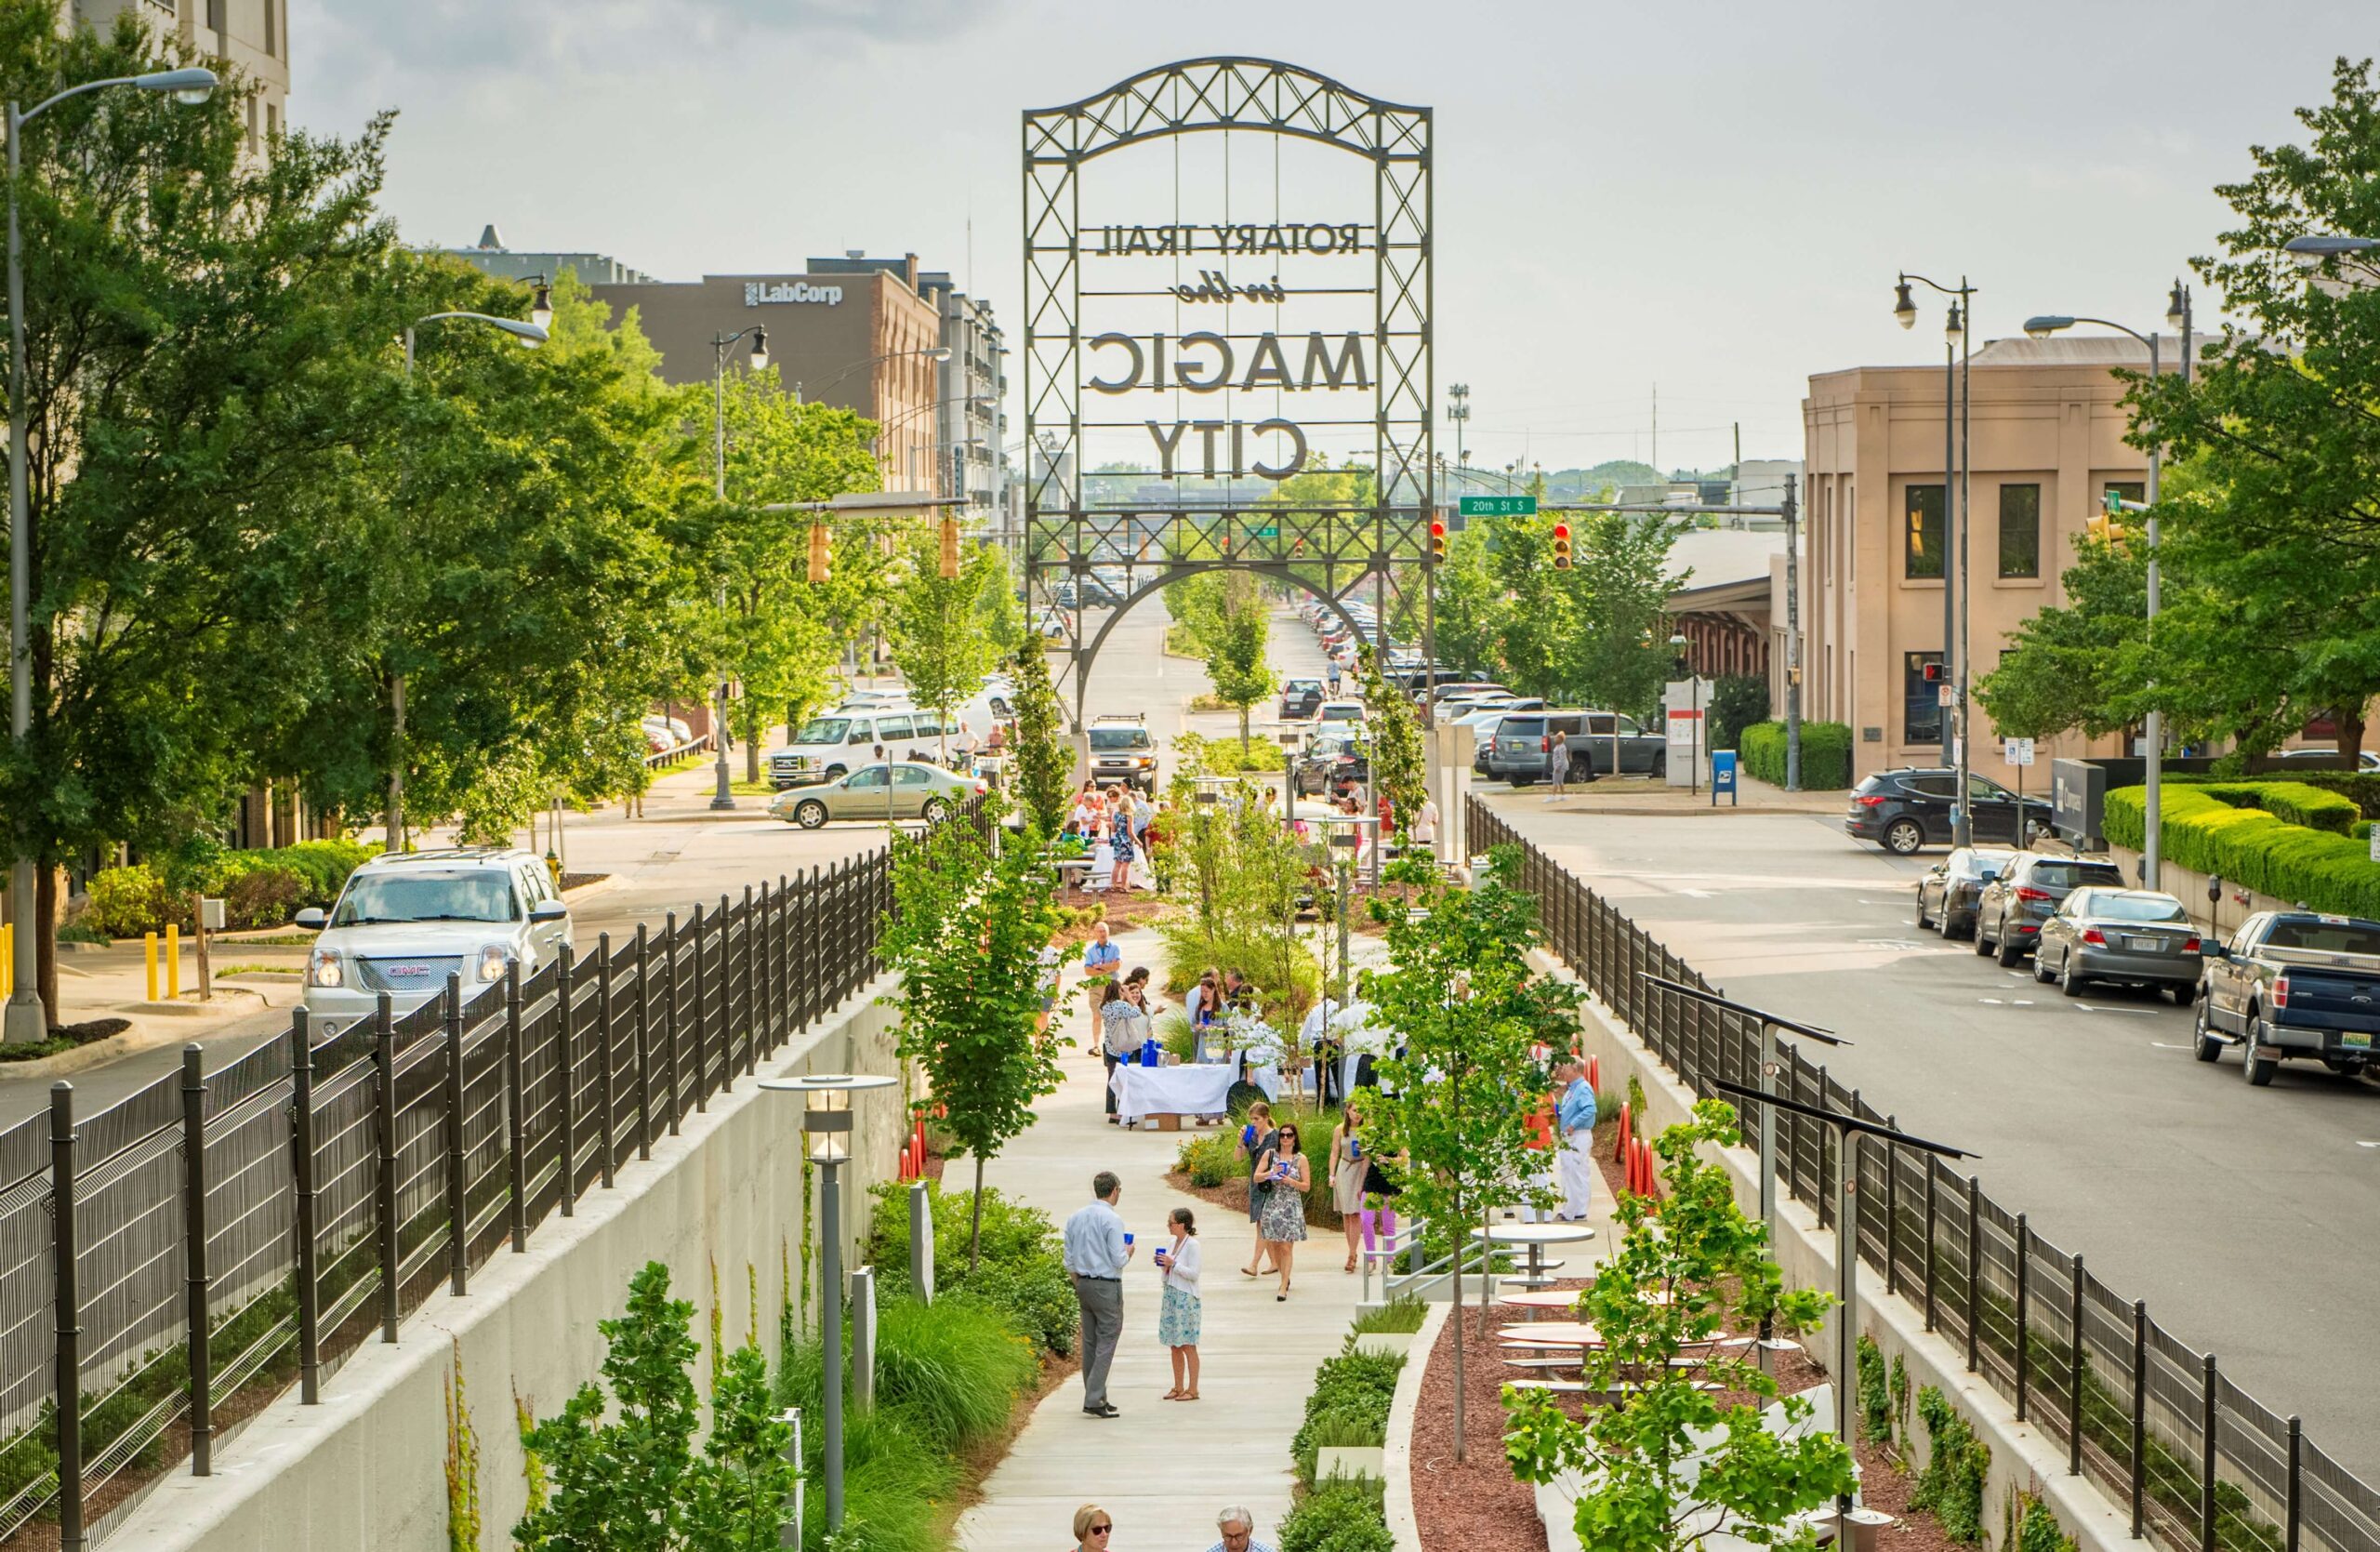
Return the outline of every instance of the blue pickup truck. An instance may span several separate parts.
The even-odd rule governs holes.
[[[2366,1070],[2380,1035],[2380,922],[2348,916],[2300,911],[2268,911],[2250,916],[2228,945],[2209,944],[2205,953],[2193,1049],[2198,1060],[2215,1062],[2228,1044],[2241,1047],[2246,1081],[2259,1087],[2269,1083],[2281,1061],[2290,1058],[2316,1058],[2340,1076],[2359,1077]]]

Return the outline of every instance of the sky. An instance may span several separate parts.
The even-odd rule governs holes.
[[[1975,283],[1977,345],[2045,311],[2156,324],[2174,275],[2215,248],[2228,212],[2213,187],[2246,176],[2249,146],[2303,139],[2293,110],[2328,98],[2334,56],[2373,47],[2370,0],[2060,0],[1959,5],[1719,0],[1426,3],[1405,0],[1210,0],[1162,7],[1140,0],[289,0],[295,126],[350,136],[380,110],[396,110],[385,203],[409,243],[468,245],[492,221],[513,249],[602,252],[665,279],[798,270],[811,254],[912,252],[991,303],[1022,342],[1020,112],[1076,100],[1172,60],[1242,54],[1291,61],[1375,97],[1435,109],[1436,380],[1471,387],[1470,462],[1568,467],[1655,454],[1665,467],[1714,467],[1745,458],[1800,456],[1800,402],[1812,372],[1939,359],[1938,303],[1907,334],[1890,315],[1897,271]]]

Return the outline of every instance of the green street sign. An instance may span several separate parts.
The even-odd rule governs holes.
[[[1536,515],[1538,509],[1537,498],[1532,496],[1464,496],[1460,498],[1459,512],[1464,516],[1520,516]]]
[[[1280,535],[1277,526],[1266,526],[1259,528],[1254,531],[1254,537],[1266,539],[1277,538]]]

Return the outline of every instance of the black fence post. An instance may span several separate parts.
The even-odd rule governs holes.
[[[744,1003],[740,1020],[743,1024],[744,1070],[747,1076],[756,1074],[760,1040],[760,1021],[764,1014],[765,1002],[760,991],[763,982],[757,950],[763,943],[759,923],[766,907],[765,886],[760,899],[760,910],[756,911],[753,885],[746,884],[742,947]]]
[[[2030,1360],[2028,1336],[2031,1250],[2027,1214],[2019,1213],[2016,1220],[2016,1289],[2015,1329],[2015,1418],[2019,1423],[2026,1421],[2030,1375]]]
[[[1980,1267],[1981,1263],[1979,1224],[1980,1190],[1978,1177],[1967,1176],[1967,1211],[1964,1321],[1965,1327],[1965,1366],[1970,1373],[1979,1370]]]
[[[733,1028],[734,978],[732,934],[733,918],[730,895],[721,893],[717,918],[721,940],[715,968],[718,983],[715,1018],[715,1039],[721,1064],[721,1094],[731,1093],[736,1067]]]
[[[1929,1156],[1924,1160],[1925,1187],[1924,1210],[1924,1330],[1930,1333],[1937,1329],[1937,1167],[1933,1158]]]
[[[2069,1297],[2069,1324],[2070,1343],[2068,1407],[2069,1445],[2069,1475],[2082,1474],[2082,1448],[2083,1389],[2088,1371],[2086,1341],[2084,1335],[2085,1304],[2085,1273],[2083,1257],[2078,1254],[2072,1257]]]
[[[376,1223],[383,1343],[397,1343],[401,1312],[400,1242],[396,1189],[399,1163],[395,1092],[396,1081],[392,998],[384,991],[377,996],[375,1018],[375,1076],[376,1143],[378,1155],[375,1184]]]
[[[635,1038],[638,1158],[642,1161],[651,1159],[652,1123],[652,1081],[650,1036],[651,971],[647,923],[640,920],[636,929],[635,950],[637,998]]]
[[[302,1005],[293,1009],[290,1034],[292,1048],[292,1134],[297,1265],[298,1332],[302,1405],[319,1405],[319,1297],[316,1231],[311,1033],[307,1011]]]
[[[525,1254],[527,1228],[527,1182],[522,1007],[520,968],[517,961],[508,964],[505,983],[504,1053],[508,1120],[507,1160],[510,1244],[514,1254]]]
[[[2131,1539],[2141,1539],[2144,1528],[2146,1370],[2148,1317],[2144,1301],[2134,1302],[2129,1489]]]
[[[1886,1138],[1884,1152],[1885,1167],[1884,1196],[1886,1225],[1884,1250],[1886,1295],[1896,1294],[1898,1291],[1897,1236],[1898,1159],[1897,1143]],[[1888,1115],[1885,1119],[1886,1127],[1897,1130],[1897,1117]]]
[[[614,1188],[616,1121],[614,1054],[616,1050],[611,945],[608,932],[598,934],[598,1062],[599,1068],[600,1181],[604,1189]]]
[[[576,1055],[575,1044],[574,982],[574,950],[566,946],[556,961],[557,998],[556,1069],[558,1080],[559,1166],[559,1200],[562,1216],[575,1217],[576,1138],[575,1108]]]
[[[707,989],[704,944],[706,922],[705,908],[699,902],[694,906],[688,927],[693,948],[691,1023],[694,1108],[698,1114],[706,1111],[708,1094],[708,1060],[704,1001]]]
[[[202,1066],[202,1047],[192,1042],[182,1049],[182,1068],[187,1359],[193,1476],[211,1476],[211,1371],[208,1320],[210,1284],[208,1263],[207,1188],[205,1164],[205,1088]]]
[[[2293,1415],[2287,1420],[2287,1462],[2284,1535],[2284,1552],[2299,1552],[2302,1498],[2302,1426],[2300,1416]]]
[[[665,1069],[668,1098],[665,1108],[668,1134],[673,1136],[680,1134],[681,1114],[678,964],[681,935],[675,910],[666,915],[663,962],[666,973],[665,1017],[664,1021]]]
[[[800,965],[800,1014],[801,1026],[806,1028],[818,1017],[822,1007],[819,999],[823,976],[820,934],[826,916],[821,869],[814,864],[811,867],[803,897]]]
[[[2217,1361],[2212,1351],[2203,1358],[2200,1552],[2215,1552],[2216,1544]]]
[[[73,1085],[61,1079],[50,1090],[55,1337],[55,1410],[60,1547],[81,1549],[86,1545],[84,1524],[78,1266],[75,1134],[73,1124]]]
[[[444,1188],[448,1232],[448,1264],[451,1293],[460,1296],[468,1293],[469,1239],[462,995],[459,973],[448,973],[444,1004],[445,1044],[443,1078],[445,1142],[447,1150]]]

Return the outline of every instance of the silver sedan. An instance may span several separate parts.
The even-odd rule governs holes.
[[[2040,930],[2034,974],[2039,982],[2057,981],[2067,997],[2080,997],[2088,983],[2097,981],[2165,988],[2177,1004],[2187,1004],[2201,975],[2203,942],[2179,899],[2153,891],[2087,887],[2073,890]]]
[[[882,823],[895,818],[939,820],[987,789],[985,782],[919,763],[866,765],[824,784],[781,792],[768,804],[771,816],[810,829],[818,829],[832,819]]]

